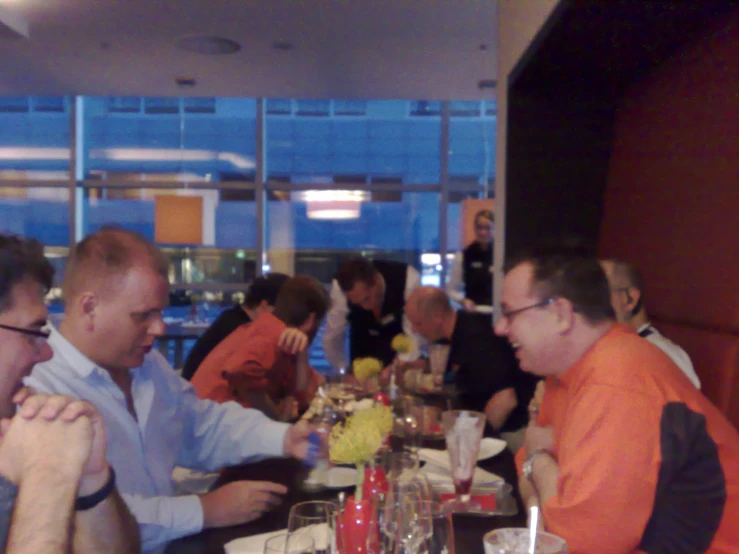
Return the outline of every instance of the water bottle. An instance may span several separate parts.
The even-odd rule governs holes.
[[[309,490],[315,490],[323,488],[326,484],[328,479],[328,472],[330,465],[330,461],[328,449],[328,439],[334,423],[334,413],[333,408],[330,404],[326,404],[323,409],[321,418],[316,430],[312,436],[312,446],[316,447],[316,451],[313,460],[313,468],[308,478],[305,483],[305,488]]]

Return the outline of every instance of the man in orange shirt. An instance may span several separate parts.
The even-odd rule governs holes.
[[[739,553],[739,435],[722,414],[688,381],[670,358],[656,346],[640,338],[632,328],[615,323],[608,282],[597,260],[562,251],[549,250],[531,254],[513,264],[505,277],[502,292],[502,315],[494,330],[509,339],[523,370],[548,378],[538,420],[527,429],[520,489],[526,503],[540,505],[546,530],[564,538],[573,554],[684,553]]]
[[[295,401],[300,408],[306,408],[312,399],[322,379],[309,365],[308,348],[328,308],[329,302],[327,293],[318,281],[308,276],[296,276],[285,282],[277,297],[274,312],[264,312],[253,322],[239,327],[210,352],[193,377],[192,384],[200,397],[221,402],[236,400],[245,406],[258,409],[273,419],[288,420],[295,415]],[[296,353],[289,353],[282,345],[285,340],[283,334],[289,327],[309,337],[302,342]]]

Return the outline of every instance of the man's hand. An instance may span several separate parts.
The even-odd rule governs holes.
[[[304,460],[307,456],[309,448],[309,436],[315,430],[307,421],[302,420],[292,425],[291,425],[285,435],[283,452],[285,457],[292,457],[297,459]]]
[[[286,328],[279,337],[277,345],[285,353],[293,355],[306,350],[309,344],[309,340],[308,336],[297,328]]]
[[[60,418],[48,420],[38,414],[30,419],[17,416],[10,420],[3,420],[0,424],[0,473],[12,482],[18,484],[29,473],[40,471],[47,471],[56,476],[65,479],[79,480],[83,472],[83,468],[88,461],[94,433],[90,420],[86,417],[79,417],[70,422]]]
[[[281,496],[287,493],[287,487],[276,483],[261,481],[237,481],[225,485],[209,493],[200,496],[204,517],[204,528],[222,527],[240,524],[255,520],[269,510],[279,505],[282,500]]]
[[[534,424],[529,426],[526,430],[524,446],[527,455],[539,449],[553,451],[554,441],[553,426],[543,427]]]
[[[467,298],[464,298],[462,302],[463,309],[467,312],[475,312],[476,306],[475,302]]]
[[[108,465],[106,457],[106,438],[102,419],[94,406],[88,402],[64,396],[51,396],[43,394],[31,394],[26,390],[22,390],[12,400],[20,405],[17,416],[30,421],[36,418],[49,422],[58,420],[70,423],[76,421],[80,418],[85,417],[91,422],[93,434],[88,458],[83,470],[79,493],[82,496],[90,494],[101,488],[107,480],[109,475]]]

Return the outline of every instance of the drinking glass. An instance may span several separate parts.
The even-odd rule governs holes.
[[[270,538],[265,542],[263,554],[315,554],[315,548],[313,540],[309,537],[305,536],[294,536],[287,533],[281,533]]]
[[[479,412],[454,410],[442,413],[442,426],[450,459],[450,463],[456,498],[448,501],[445,505],[445,509],[456,512],[466,512],[480,510],[480,506],[472,501],[470,493],[480,445],[486,419],[484,414]]]
[[[288,532],[291,537],[309,537],[313,542],[316,553],[336,554],[336,533],[338,508],[335,503],[323,501],[309,501],[296,504],[290,509],[288,521]]]
[[[450,345],[436,344],[428,345],[429,363],[435,387],[440,388],[443,384],[444,375],[446,370],[450,348]]]
[[[423,403],[421,398],[410,395],[405,395],[402,399],[403,437],[403,446],[406,451],[417,452],[420,447],[422,442],[424,409]]]
[[[396,481],[391,484],[384,502],[381,518],[381,530],[384,536],[383,538],[382,551],[395,554],[417,554],[429,533],[428,527],[431,523],[422,517],[422,509],[423,501],[415,484],[411,481]]]
[[[451,514],[445,510],[442,504],[434,501],[424,501],[421,505],[421,516],[429,522],[423,527],[427,531],[425,545],[425,554],[454,554],[455,550]]]
[[[528,528],[501,528],[490,532],[485,535],[483,539],[485,554],[528,554],[530,551],[530,536]],[[566,542],[561,538],[550,533],[544,532],[537,532],[534,554],[566,554],[568,550]]]

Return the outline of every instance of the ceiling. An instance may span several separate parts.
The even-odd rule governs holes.
[[[492,98],[493,90],[479,88],[478,81],[496,79],[496,0],[0,0],[0,95],[39,94],[283,97],[310,98],[348,98],[469,99]],[[234,54],[215,56],[186,52],[176,47],[177,39],[194,35],[216,35],[237,41],[243,48]],[[22,38],[8,29],[19,22],[28,24],[29,38]],[[196,87],[177,87],[176,77],[194,77]],[[292,51],[273,48],[278,40],[293,44]]]

